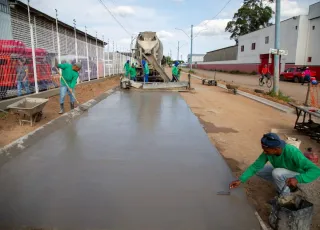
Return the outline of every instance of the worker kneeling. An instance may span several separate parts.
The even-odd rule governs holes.
[[[77,73],[80,71],[81,67],[81,63],[80,62],[72,65],[68,63],[60,64],[56,66],[62,70],[62,75],[60,79],[60,109],[59,114],[65,113],[64,112],[64,100],[67,92],[70,98],[70,106],[71,110],[74,109],[74,105],[75,99],[71,93],[75,94],[75,88],[79,74]]]
[[[231,182],[230,188],[235,188],[246,181],[255,174],[264,179],[273,182],[280,196],[287,196],[297,189],[297,183],[309,183],[317,179],[320,175],[320,168],[306,158],[300,150],[294,146],[286,143],[280,139],[278,135],[274,133],[269,133],[262,136],[261,143],[263,152],[253,164],[248,167],[238,180]],[[269,161],[271,165],[264,165]]]

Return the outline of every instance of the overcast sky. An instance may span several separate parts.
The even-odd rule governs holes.
[[[193,52],[198,54],[221,48],[235,44],[229,37],[229,33],[224,32],[227,22],[230,21],[234,14],[241,5],[242,0],[199,0],[102,0],[108,8],[118,20],[124,26],[125,30],[119,25],[104,6],[97,0],[30,0],[30,5],[35,8],[44,12],[51,16],[55,16],[55,9],[58,9],[59,17],[60,20],[71,25],[75,18],[79,29],[83,29],[86,25],[89,33],[95,36],[96,30],[100,39],[103,35],[111,41],[115,41],[118,47],[122,49],[130,49],[130,36],[141,31],[156,31],[164,45],[164,54],[167,56],[171,49],[173,59],[177,58],[177,51],[178,41],[180,41],[180,52],[185,60],[190,51],[190,46],[189,39],[185,33],[174,28],[180,28],[190,35],[190,25],[194,24],[194,34],[198,36],[194,39],[194,47]],[[282,14],[282,19],[303,14],[307,14],[309,5],[319,1],[320,0],[281,0]],[[227,2],[227,6],[223,9]]]

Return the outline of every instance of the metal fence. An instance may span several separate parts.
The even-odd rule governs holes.
[[[88,81],[122,73],[124,64],[129,57],[122,55],[115,47],[114,42],[107,42],[106,46],[99,45],[91,39],[80,37],[77,38],[77,32],[73,33],[66,29],[60,27],[53,23],[51,27],[45,26],[40,26],[34,21],[30,24],[18,19],[11,19],[13,40],[0,40],[0,99],[5,99],[55,88],[60,86],[60,78],[55,65],[55,58],[62,63],[69,63],[82,62],[82,68],[79,73],[79,82]]]

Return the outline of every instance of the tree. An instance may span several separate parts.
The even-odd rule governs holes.
[[[238,40],[239,36],[247,34],[269,26],[271,25],[270,20],[272,17],[273,12],[271,7],[264,5],[263,1],[255,0],[244,0],[244,3],[238,10],[234,15],[232,21],[229,21],[224,31],[231,33],[230,39],[234,39],[238,45]]]

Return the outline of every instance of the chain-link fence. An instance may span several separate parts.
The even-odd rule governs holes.
[[[102,41],[92,37],[89,39],[87,33],[75,29],[73,30],[53,23],[41,23],[33,17],[30,24],[25,21],[14,18],[11,19],[12,31],[12,39],[4,40],[0,40],[0,99],[4,99],[12,97],[24,95],[59,87],[60,83],[60,76],[55,64],[55,58],[62,63],[66,62],[72,64],[77,62],[81,62],[82,68],[79,73],[79,82],[88,81],[122,73],[124,64],[128,58],[115,49],[113,42]]]

